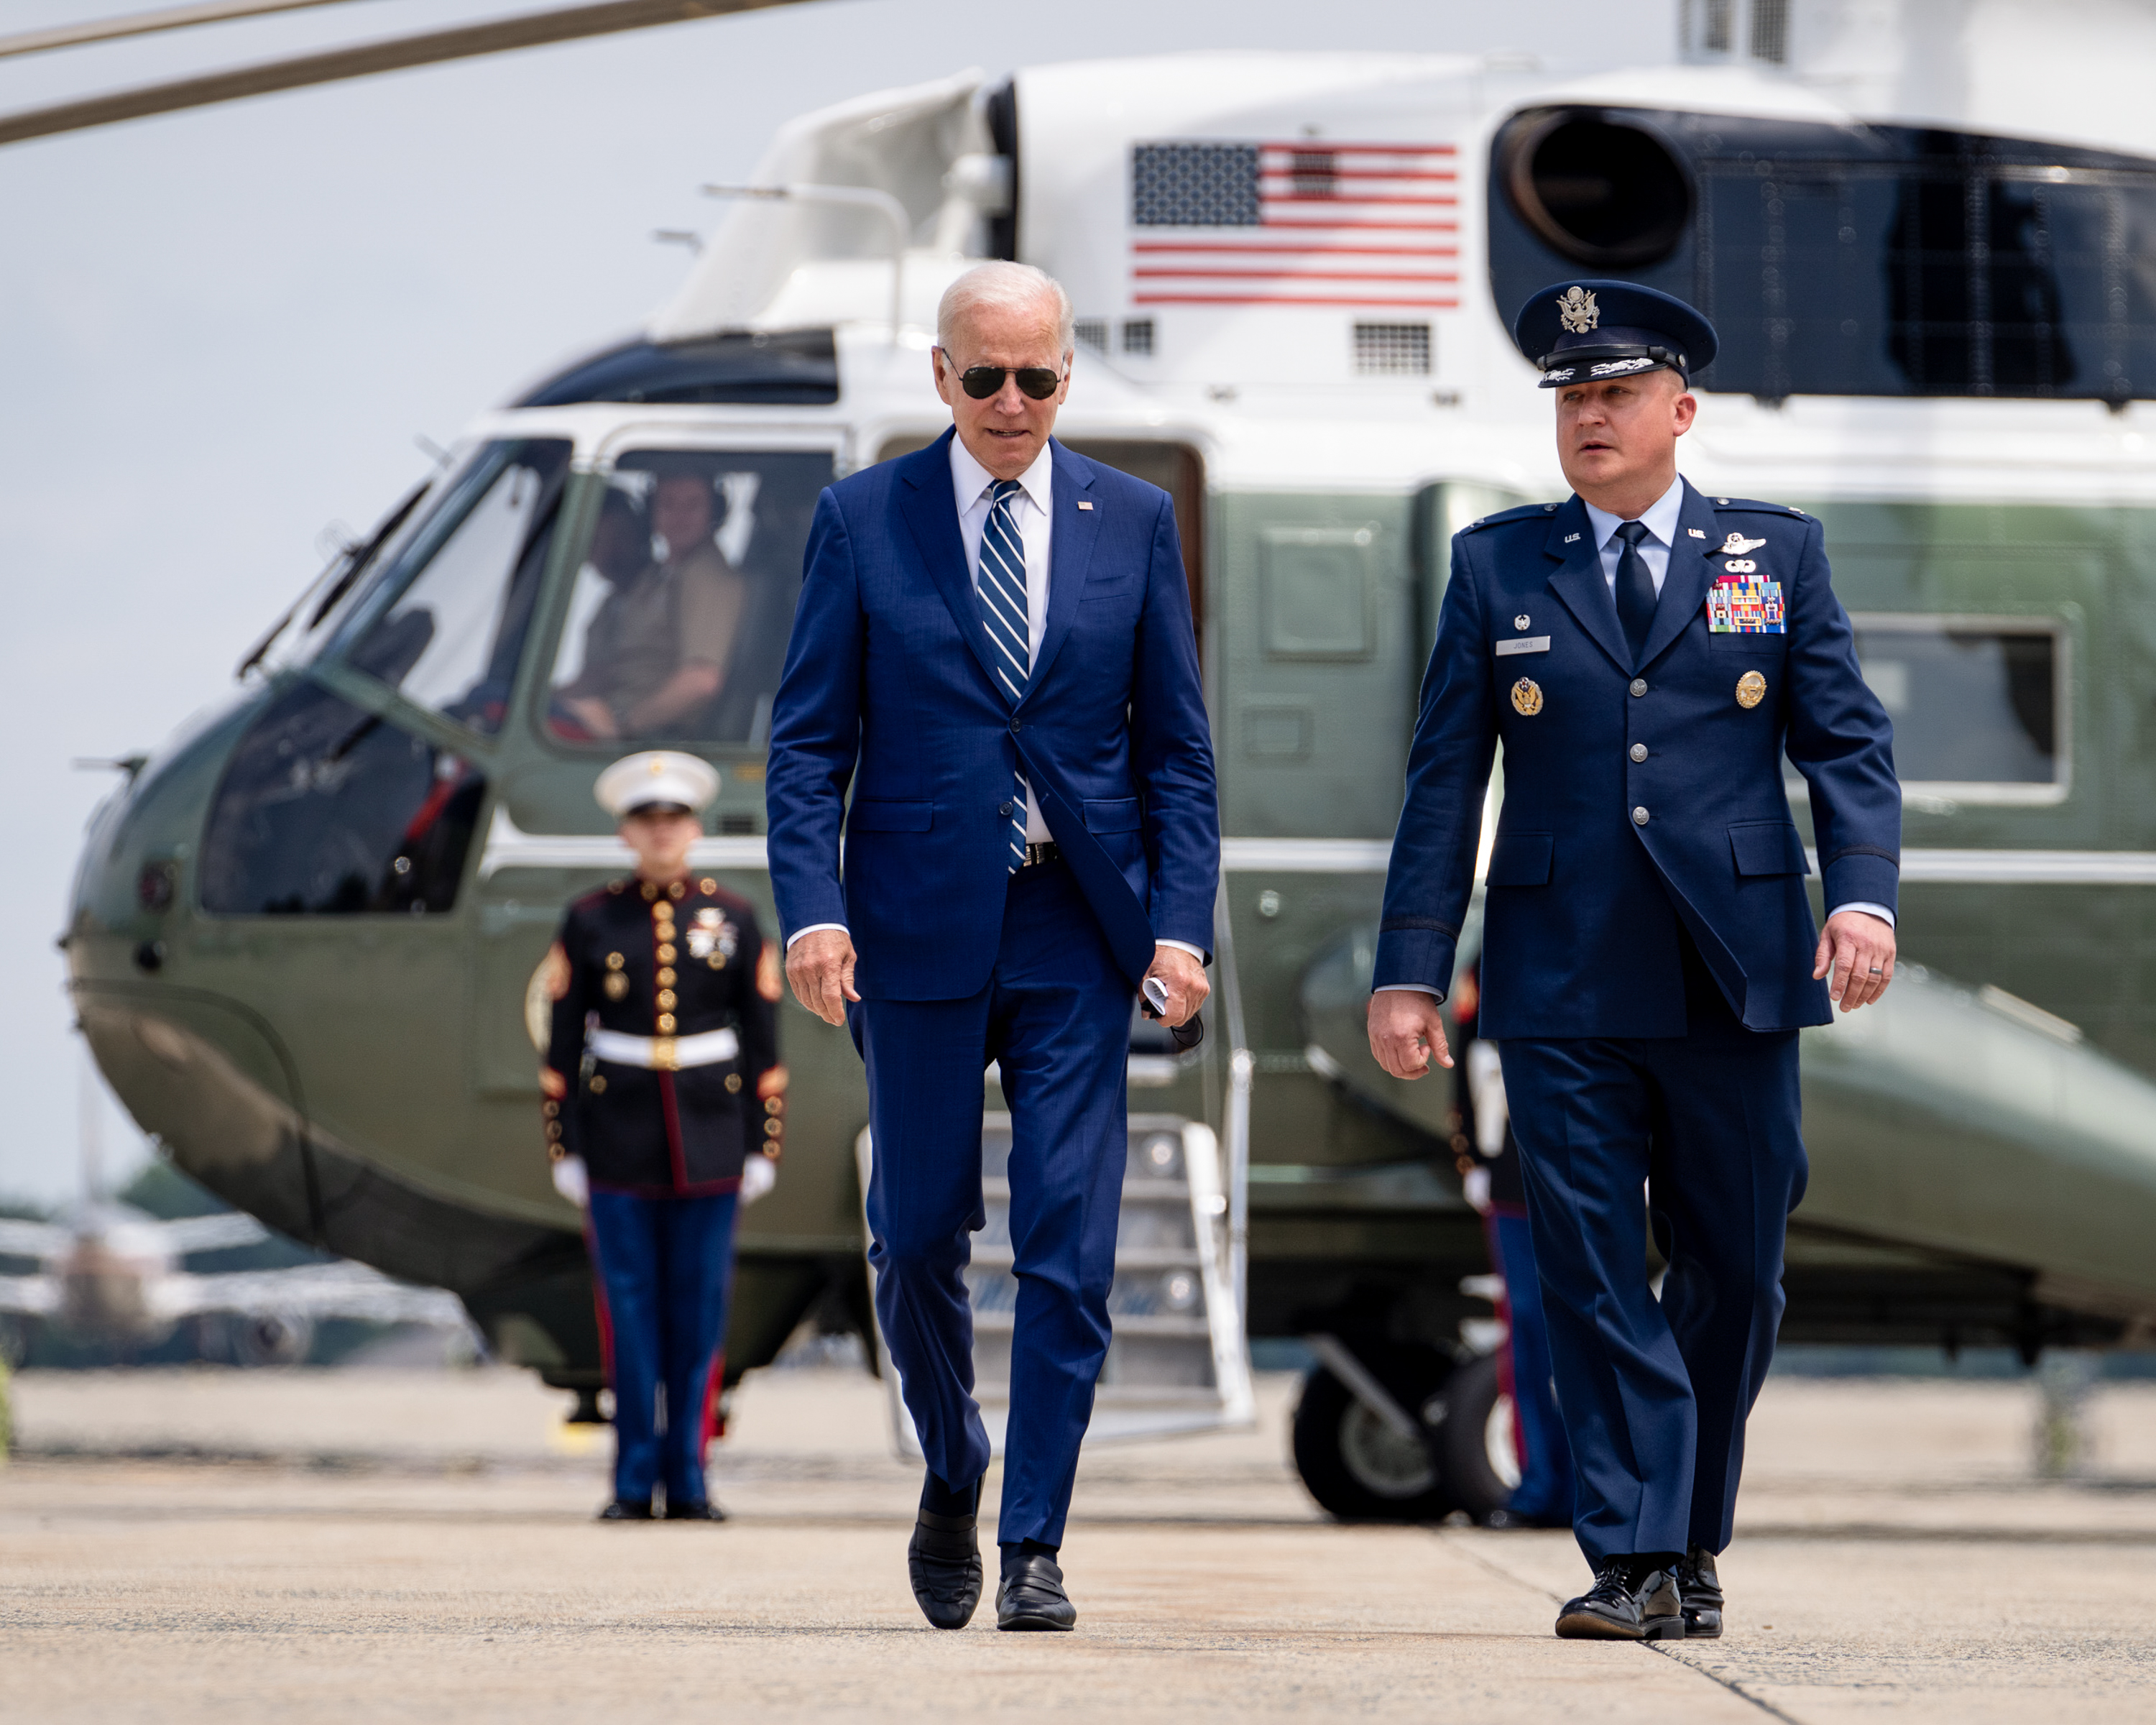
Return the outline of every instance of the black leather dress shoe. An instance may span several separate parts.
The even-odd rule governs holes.
[[[1715,1554],[1696,1546],[1690,1548],[1676,1566],[1676,1577],[1681,1599],[1681,1613],[1687,1638],[1718,1638],[1722,1633],[1724,1596],[1718,1582]]]
[[[999,1630],[1071,1630],[1075,1626],[1075,1611],[1064,1589],[1062,1571],[1052,1559],[1042,1554],[1015,1558],[1001,1575],[997,1603]]]
[[[946,1517],[923,1509],[917,1512],[916,1523],[908,1549],[908,1570],[913,1594],[927,1621],[936,1628],[961,1630],[969,1622],[979,1602],[983,1585],[983,1569],[978,1542],[976,1516]]]
[[[1555,1632],[1560,1638],[1650,1640],[1684,1639],[1686,1628],[1676,1579],[1669,1570],[1652,1569],[1634,1581],[1629,1564],[1620,1558],[1604,1562],[1588,1594],[1565,1603],[1556,1622]]]
[[[669,1499],[665,1512],[664,1519],[712,1522],[724,1522],[729,1518],[721,1506],[709,1500],[687,1500],[677,1502]]]
[[[641,1521],[647,1522],[654,1519],[651,1503],[648,1499],[643,1501],[616,1499],[608,1504],[596,1518],[602,1522]]]

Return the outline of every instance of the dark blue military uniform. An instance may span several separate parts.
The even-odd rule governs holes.
[[[662,1481],[670,1515],[708,1502],[703,1465],[707,1413],[724,1335],[736,1203],[746,1155],[777,1147],[783,1101],[762,1080],[777,1067],[777,964],[767,957],[751,906],[709,879],[691,878],[665,887],[621,880],[576,901],[567,913],[550,966],[555,999],[542,1084],[547,1137],[555,1154],[581,1157],[589,1179],[588,1223],[615,1396],[617,1505],[648,1505]],[[667,1418],[663,1440],[655,1420],[656,1389],[663,1384]],[[733,1052],[713,1059],[713,1036]]]
[[[1480,1031],[1502,1043],[1562,1407],[1576,1463],[1575,1531],[1592,1564],[1619,1554],[1720,1551],[1728,1542],[1747,1414],[1767,1371],[1779,1321],[1784,1219],[1804,1190],[1795,1030],[1830,1019],[1826,985],[1811,978],[1818,935],[1804,886],[1810,865],[1784,789],[1784,754],[1807,780],[1827,905],[1895,905],[1900,805],[1887,715],[1861,680],[1815,521],[1783,506],[1699,494],[1688,485],[1651,625],[1637,652],[1630,646],[1580,499],[1495,515],[1457,535],[1387,884],[1375,984],[1449,989],[1495,747],[1505,745],[1505,794],[1489,864]],[[1644,1182],[1656,1238],[1671,1265],[1659,1302],[1647,1287],[1640,1208]]]

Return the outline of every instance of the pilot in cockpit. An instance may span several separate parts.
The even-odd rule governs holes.
[[[556,710],[594,738],[690,736],[721,690],[746,608],[748,586],[715,542],[716,515],[712,478],[705,462],[679,459],[654,465],[649,529],[627,493],[610,489],[594,536],[590,562],[613,588],[596,611],[584,638],[582,668],[574,680],[555,691]],[[666,550],[657,562],[650,557],[654,531]]]

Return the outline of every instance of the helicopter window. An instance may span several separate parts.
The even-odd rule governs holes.
[[[234,752],[212,801],[203,834],[200,878],[203,909],[213,914],[266,915],[441,912],[454,904],[486,785],[472,764],[303,680],[269,702]]]
[[[502,722],[519,655],[536,599],[569,463],[570,444],[559,440],[521,440],[487,444],[357,609],[337,644],[349,665],[398,689],[406,697],[486,735],[496,732]]]
[[[2045,802],[2062,799],[2067,789],[2069,728],[2065,708],[2066,637],[2061,627],[2046,620],[1876,615],[1853,618],[1862,674],[1892,720],[1897,773],[1905,786],[1969,802]]]
[[[2156,160],[2036,141],[1911,126],[1866,126],[1662,110],[1538,109],[1514,116],[1493,147],[1488,201],[1491,290],[1507,312],[1571,268],[1590,264],[1680,295],[1709,312],[1721,337],[1718,356],[1697,378],[1703,388],[1779,400],[1792,394],[2100,399],[2118,403],[2156,394]]]
[[[640,451],[623,458],[608,478],[556,650],[546,728],[558,741],[583,743],[665,740],[764,747],[793,618],[810,520],[819,495],[834,475],[828,452]]]

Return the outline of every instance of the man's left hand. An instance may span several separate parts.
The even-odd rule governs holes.
[[[1196,1014],[1210,993],[1204,967],[1199,959],[1179,948],[1162,945],[1157,947],[1155,957],[1146,975],[1160,978],[1167,988],[1167,1008],[1163,1021],[1172,1027],[1183,1025]]]
[[[1881,999],[1892,978],[1897,953],[1896,931],[1891,924],[1867,912],[1844,910],[1830,917],[1816,951],[1814,979],[1830,978],[1830,994],[1845,1014]]]

